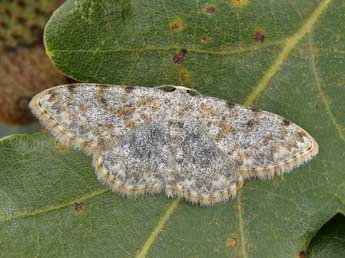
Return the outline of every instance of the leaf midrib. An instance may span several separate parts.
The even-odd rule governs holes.
[[[186,47],[180,47],[176,46],[170,47],[157,47],[151,46],[153,47],[137,48],[128,48],[106,49],[102,49],[98,48],[94,49],[55,49],[51,50],[46,48],[47,55],[51,58],[55,55],[53,54],[58,52],[62,53],[89,53],[93,55],[101,53],[117,53],[121,52],[132,53],[158,52],[165,52],[167,53],[173,51],[179,51],[180,49]],[[286,39],[282,40],[278,40],[265,43],[260,43],[260,45],[245,46],[234,48],[229,48],[220,50],[210,49],[210,50],[194,48],[188,48],[188,53],[204,54],[209,55],[218,55],[222,56],[243,54],[244,53],[254,52],[273,46],[279,46],[283,45],[286,41]]]

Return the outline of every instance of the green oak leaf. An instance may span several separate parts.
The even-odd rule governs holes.
[[[338,214],[332,218],[333,219],[326,224],[322,228],[314,238],[310,244],[309,250],[308,254],[310,258],[335,258],[344,257],[345,251],[345,216]]]
[[[195,88],[204,94],[258,107],[282,115],[306,129],[319,143],[320,153],[314,160],[290,173],[267,181],[253,180],[246,183],[235,200],[209,208],[200,208],[181,201],[167,199],[163,194],[136,200],[123,198],[98,184],[91,165],[91,159],[78,152],[57,146],[54,138],[45,133],[8,137],[0,141],[0,257],[227,257],[250,258],[295,258],[304,252],[308,254],[308,245],[318,230],[337,213],[345,214],[345,122],[344,118],[345,106],[344,70],[345,54],[345,29],[343,16],[345,4],[342,0],[306,0],[284,1],[252,0],[207,1],[151,1],[69,0],[53,14],[46,28],[45,41],[48,55],[60,70],[75,80],[132,85],[180,84]]]

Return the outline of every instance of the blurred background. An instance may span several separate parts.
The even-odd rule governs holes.
[[[1,0],[0,3],[0,137],[16,133],[31,132],[40,130],[40,126],[30,112],[28,105],[32,97],[39,92],[54,85],[63,84],[71,81],[61,74],[50,61],[45,52],[43,44],[43,33],[44,27],[50,16],[64,1],[60,0]]]

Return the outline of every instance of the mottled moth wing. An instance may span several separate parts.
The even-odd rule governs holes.
[[[208,136],[198,120],[188,115],[183,121],[176,122],[172,121],[169,122],[171,147],[173,155],[175,158],[172,172],[166,182],[166,192],[168,196],[175,196],[203,205],[212,205],[212,204],[226,201],[231,198],[235,197],[238,187],[242,187],[242,177],[236,173],[238,168],[235,163],[215,145],[212,139]]]
[[[161,192],[164,188],[164,180],[166,175],[171,172],[171,161],[173,157],[171,152],[169,130],[165,124],[152,123],[139,128],[134,129],[129,132],[117,142],[115,142],[107,147],[102,149],[94,155],[94,165],[97,171],[97,175],[100,180],[106,184],[110,185],[113,191],[119,192],[125,195],[136,196]]]
[[[137,196],[147,194],[158,193],[164,191],[170,197],[176,196],[201,205],[210,205],[227,200],[236,195],[238,185],[242,183],[242,178],[236,174],[236,166],[213,142],[205,133],[197,120],[187,118],[183,121],[172,121],[167,119],[132,130],[117,142],[102,150],[94,156],[94,164],[96,168],[98,178],[114,190],[128,196]]]
[[[239,165],[239,172],[244,178],[255,177],[264,179],[270,178],[276,174],[287,172],[309,160],[318,153],[318,145],[314,139],[303,129],[295,124],[275,114],[268,112],[245,107],[237,104],[228,103],[222,100],[210,97],[202,97],[195,100],[197,103],[196,113],[207,133],[214,141],[217,146],[233,160]]]
[[[235,195],[244,178],[256,177],[261,178],[270,178],[276,174],[287,172],[307,161],[318,153],[318,146],[315,140],[302,128],[278,115],[245,107],[237,104],[232,104],[220,99],[200,95],[196,96],[196,92],[188,88],[171,86],[160,88],[130,87],[90,84],[74,84],[60,86],[46,90],[35,96],[30,103],[30,107],[43,124],[64,144],[75,146],[92,155],[98,178],[114,190],[125,195],[135,196],[165,191],[168,196],[177,196],[201,205],[209,205],[227,200]]]
[[[34,114],[39,118],[43,125],[55,135],[59,141],[66,145],[73,145],[85,151],[90,154],[95,150],[114,141],[122,136],[132,129],[140,127],[144,124],[150,123],[156,119],[155,115],[159,113],[162,107],[160,95],[166,92],[161,91],[155,93],[152,89],[146,88],[136,88],[136,94],[131,94],[133,87],[125,87],[108,85],[86,84],[71,84],[56,87],[46,90],[35,96],[31,102],[30,106]]]

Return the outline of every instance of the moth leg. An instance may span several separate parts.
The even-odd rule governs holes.
[[[227,157],[214,143],[207,135],[197,119],[187,119],[187,120],[175,122],[170,120],[170,127],[171,147],[175,157],[175,164],[171,174],[167,174],[166,183],[166,194],[170,197],[177,196],[193,203],[204,205],[212,205],[220,202],[224,202],[231,198],[235,197],[237,190],[242,184],[242,177],[236,173],[237,168],[234,162]]]
[[[168,128],[157,124],[149,124],[140,128],[134,129],[127,134],[120,140],[114,144],[103,149],[98,153],[94,155],[94,165],[96,169],[96,173],[99,180],[110,187],[113,191],[122,193],[127,196],[138,196],[148,194],[159,193],[163,191],[164,187],[163,177],[164,173],[169,173],[169,161],[171,154],[169,144],[169,139]]]

